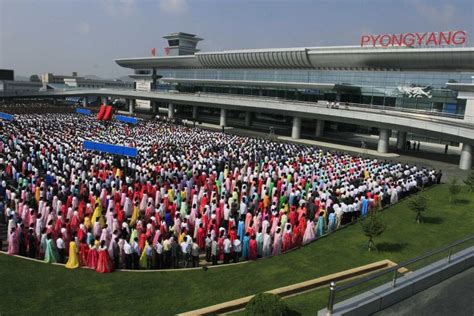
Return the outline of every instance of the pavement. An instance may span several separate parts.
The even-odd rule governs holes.
[[[437,316],[439,315],[474,316],[474,268],[470,268],[438,284],[412,296],[382,311],[372,314],[375,316],[410,316],[414,315],[421,316]]]

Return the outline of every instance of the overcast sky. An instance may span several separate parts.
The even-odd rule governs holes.
[[[338,45],[358,45],[362,33],[374,34],[455,30],[462,29],[468,32],[467,46],[474,46],[474,0],[412,0],[406,1],[384,0],[365,1],[349,0],[181,0],[0,0],[0,68],[14,69],[16,74],[26,76],[48,72],[68,74],[75,70],[81,75],[94,75],[109,78],[130,74],[131,70],[120,67],[114,63],[114,58],[151,56],[150,49],[156,46],[158,55],[164,55],[165,40],[161,37],[167,33],[179,31],[193,33],[205,39],[198,46],[203,51],[252,48],[289,47]]]

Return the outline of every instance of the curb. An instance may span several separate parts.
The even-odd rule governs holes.
[[[360,276],[372,272],[391,267],[397,264],[387,259],[376,262],[336,273],[314,279],[275,289],[265,292],[277,295],[283,298],[307,291],[322,286],[329,284],[332,281],[337,281],[344,280]],[[179,314],[181,316],[204,315],[211,315],[227,313],[235,311],[244,308],[247,303],[255,296],[251,295],[245,297],[218,304],[203,308]]]

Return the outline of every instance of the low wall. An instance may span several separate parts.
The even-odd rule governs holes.
[[[413,272],[397,278],[396,287],[392,287],[392,283],[388,283],[347,300],[334,305],[333,311],[332,315],[367,315],[375,313],[403,300],[411,296],[443,281],[461,272],[474,266],[474,245],[451,256],[450,262],[445,258]],[[327,309],[323,309],[318,312],[318,316],[324,316],[328,315]]]
[[[380,261],[329,275],[295,284],[268,291],[265,293],[270,293],[284,297],[307,291],[321,286],[328,285],[330,282],[335,281],[347,280],[352,278],[357,277],[379,270],[395,266],[395,263],[387,259]],[[244,308],[254,295],[250,295],[245,297],[230,301],[195,310],[180,314],[181,316],[204,315],[212,315],[226,313],[238,310]]]

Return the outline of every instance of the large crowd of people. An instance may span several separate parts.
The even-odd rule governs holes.
[[[440,180],[439,171],[323,150],[313,147],[240,136],[188,127],[159,120],[140,120],[137,126],[119,122],[99,122],[92,117],[75,114],[33,114],[16,116],[14,121],[1,121],[0,158],[0,221],[3,215],[7,223],[8,253],[54,262],[65,263],[67,268],[88,267],[102,273],[120,269],[154,269],[196,267],[205,261],[212,265],[269,257],[309,243],[317,238],[377,209],[396,202],[401,198]],[[88,140],[137,147],[138,157],[121,157],[82,149],[83,140]]]

